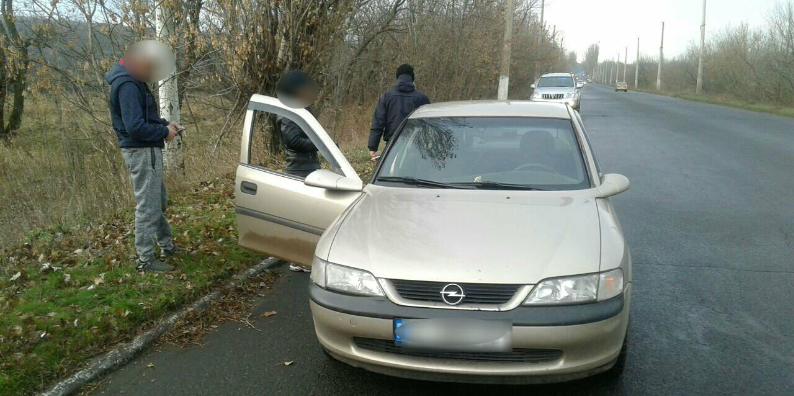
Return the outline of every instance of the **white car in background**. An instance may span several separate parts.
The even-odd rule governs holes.
[[[580,89],[583,87],[577,83],[573,73],[550,73],[542,75],[536,84],[532,84],[531,87],[534,91],[530,98],[531,101],[538,102],[548,102],[563,103],[568,105],[578,111],[580,108]]]

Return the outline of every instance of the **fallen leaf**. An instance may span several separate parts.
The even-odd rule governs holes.
[[[149,368],[154,368],[154,364],[152,363],[150,363],[146,366]]]
[[[260,315],[262,317],[268,317],[276,315],[277,312],[275,311],[267,311],[269,312],[265,312]]]
[[[284,361],[284,366],[289,366],[293,364],[293,361],[286,361],[285,363]]]
[[[21,272],[17,271],[10,279],[12,281],[14,281],[21,277]]]

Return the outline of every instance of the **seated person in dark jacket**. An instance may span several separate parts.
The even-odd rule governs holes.
[[[381,96],[373,115],[368,145],[370,156],[374,159],[378,150],[381,138],[387,143],[399,126],[408,115],[421,106],[430,103],[429,96],[415,89],[414,78],[414,68],[410,65],[404,64],[399,66],[396,72],[397,81],[392,89]]]
[[[310,173],[321,168],[317,148],[303,130],[293,121],[285,117],[277,116],[277,123],[281,133],[282,142],[285,149],[286,159],[285,173],[306,178]],[[289,106],[304,108],[312,112],[310,105],[314,102],[318,93],[318,86],[309,75],[299,70],[291,70],[284,74],[277,84],[277,93],[280,99]]]

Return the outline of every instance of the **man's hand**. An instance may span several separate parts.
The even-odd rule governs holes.
[[[168,126],[170,127],[174,127],[175,130],[184,129],[180,124],[174,121],[171,121]]]
[[[371,158],[374,159],[377,154],[377,152],[375,151],[370,151],[370,153],[369,153]]]
[[[165,140],[169,142],[174,139],[174,137],[178,135],[177,128],[175,125],[179,125],[173,122],[168,125],[168,134]]]

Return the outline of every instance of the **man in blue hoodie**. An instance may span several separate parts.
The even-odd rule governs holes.
[[[160,118],[157,103],[147,83],[154,82],[163,66],[163,61],[148,44],[139,43],[132,46],[119,63],[115,64],[106,75],[106,81],[111,87],[109,105],[112,123],[125,162],[130,173],[136,202],[135,221],[135,246],[138,257],[136,268],[140,271],[170,271],[175,268],[164,263],[155,256],[155,239],[165,257],[178,255],[181,251],[174,243],[170,226],[164,214],[167,200],[165,184],[163,178],[163,152],[164,142],[173,139],[181,128],[179,124]]]
[[[406,117],[417,108],[430,103],[429,96],[415,89],[414,78],[414,68],[408,64],[403,64],[398,67],[396,72],[397,80],[393,88],[381,96],[373,115],[368,145],[371,158],[375,159],[381,139],[388,143],[393,134]]]

